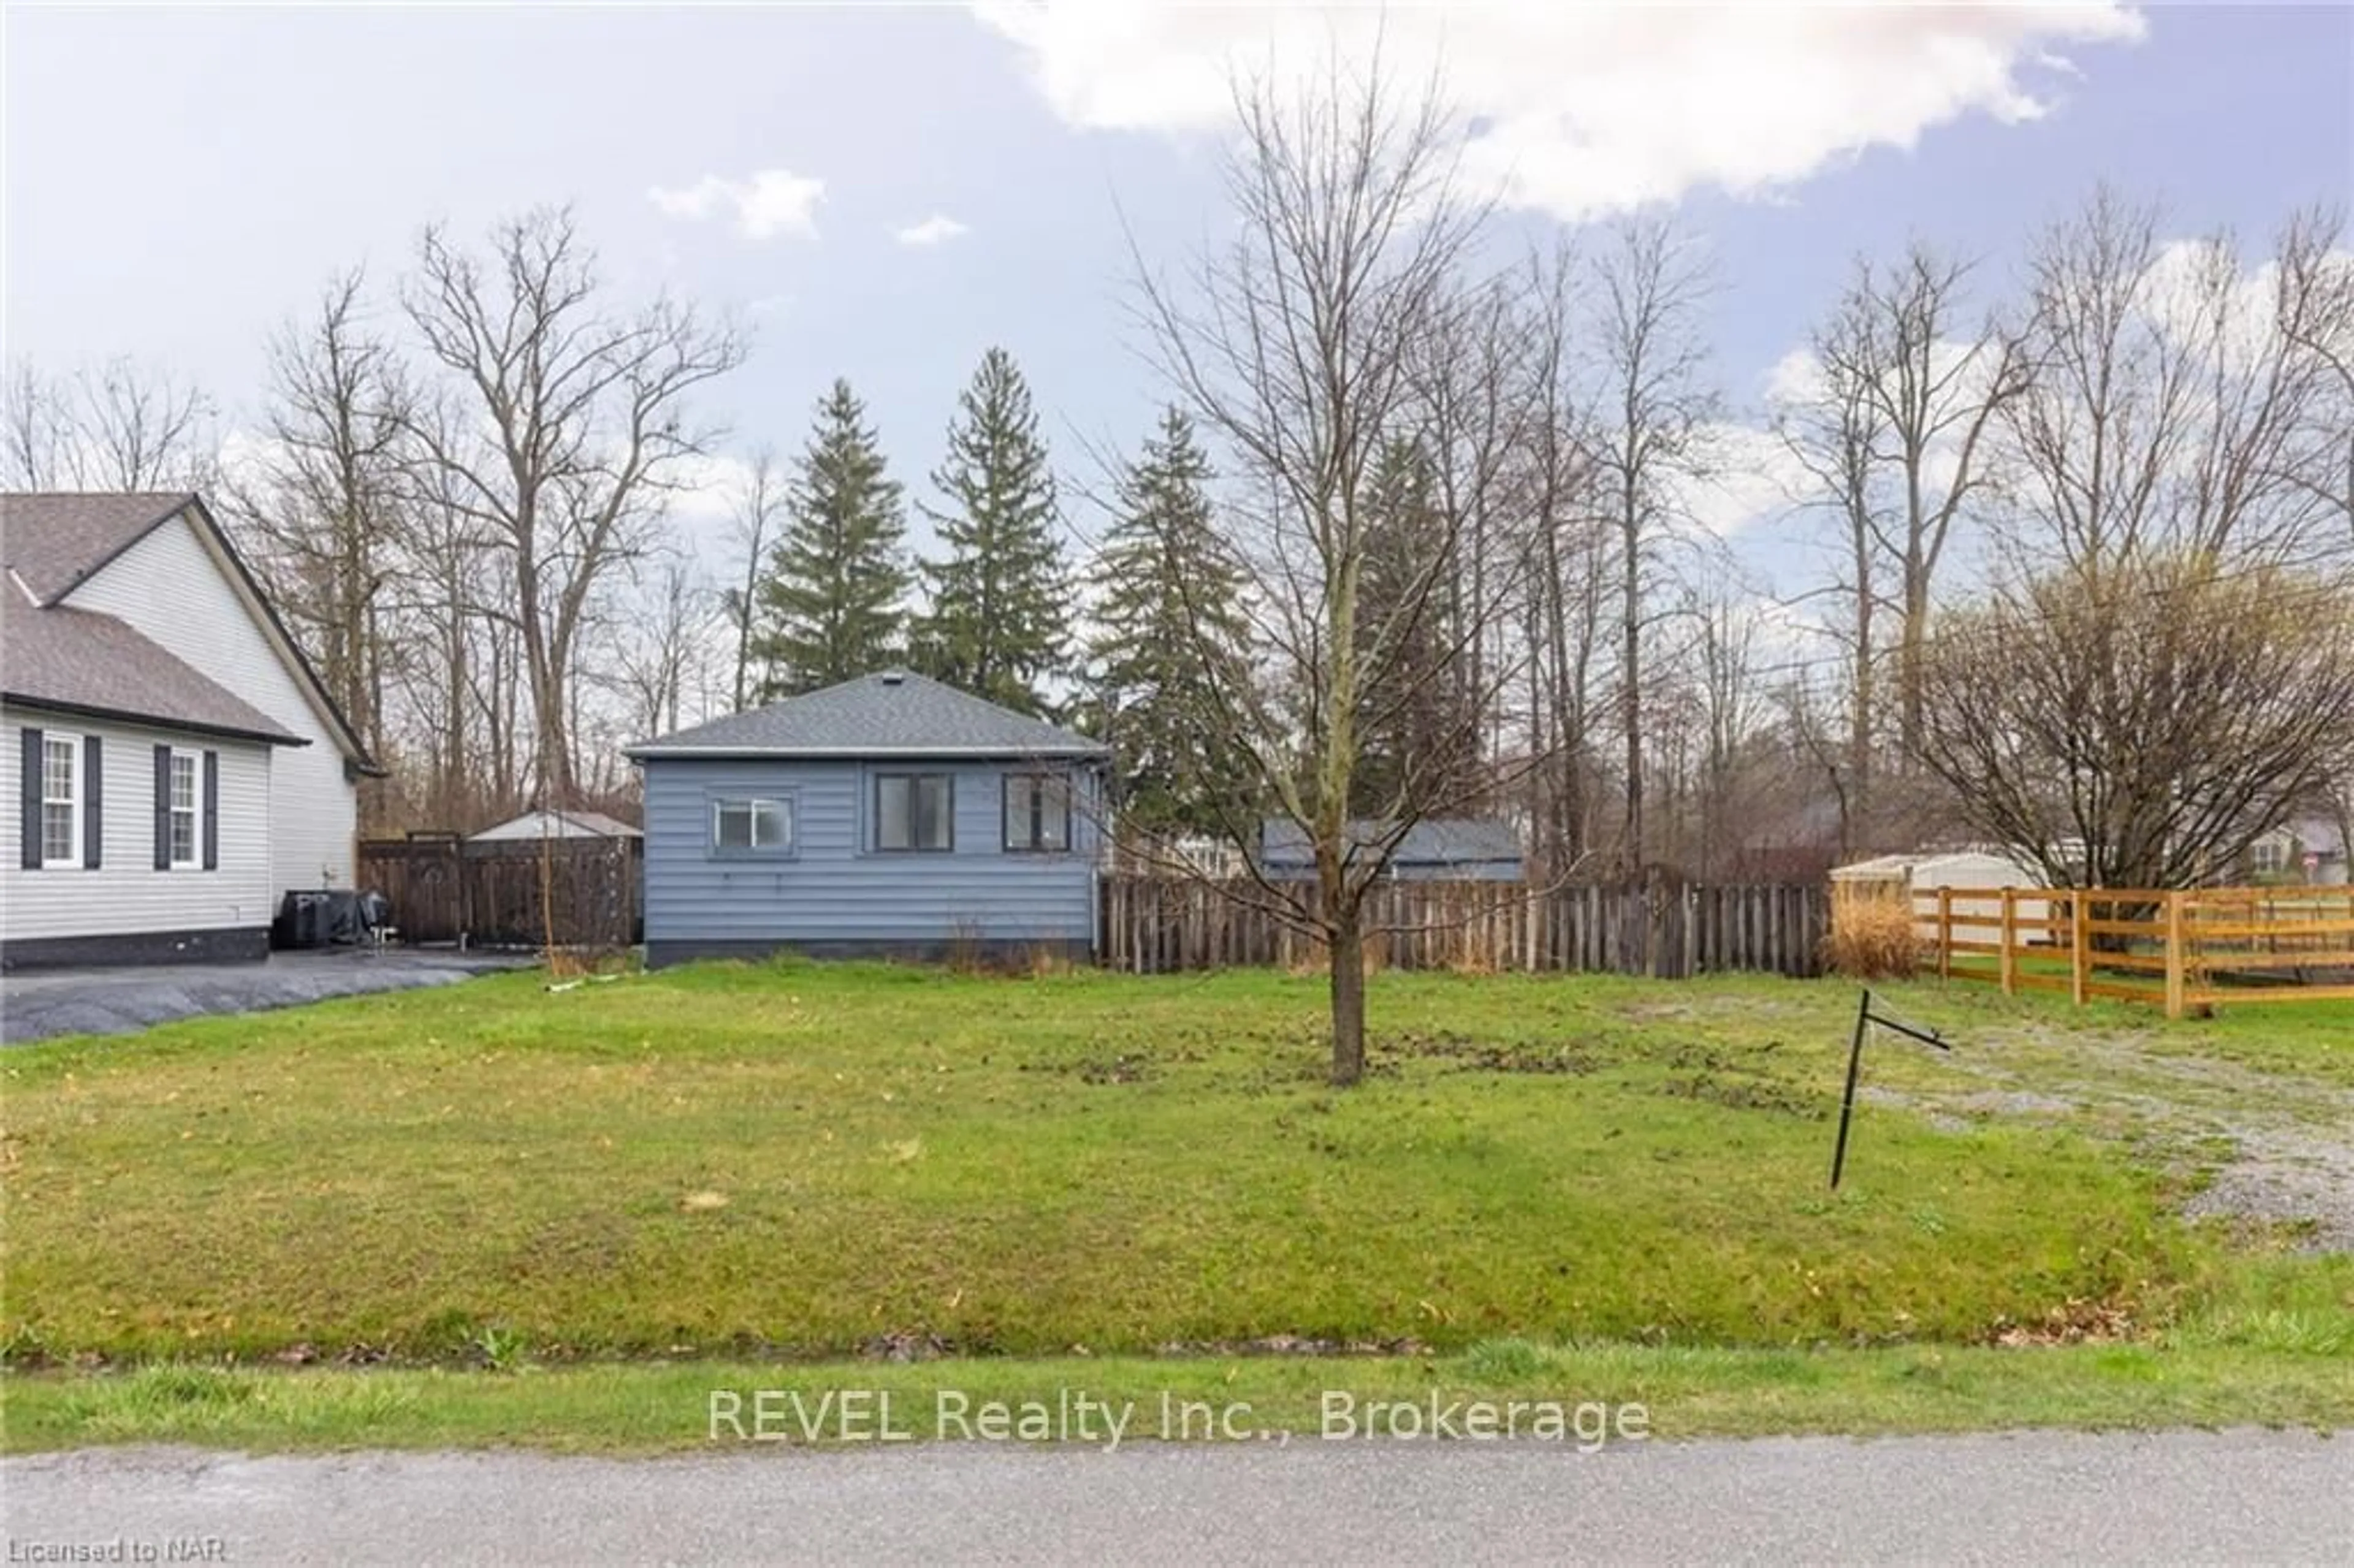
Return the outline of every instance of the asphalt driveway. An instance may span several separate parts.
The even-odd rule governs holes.
[[[0,1044],[21,1044],[69,1033],[120,1033],[192,1017],[259,1012],[344,996],[442,985],[531,961],[519,956],[388,948],[277,952],[261,963],[179,965],[34,972],[0,979]]]

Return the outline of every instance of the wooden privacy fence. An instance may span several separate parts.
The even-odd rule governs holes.
[[[1382,883],[1369,895],[1365,914],[1369,963],[1404,969],[1606,972],[1677,979],[1722,970],[1760,970],[1803,978],[1818,973],[1828,903],[1823,888],[1807,885],[1691,885],[1663,883],[1531,888],[1515,883],[1397,881]],[[1256,883],[1108,876],[1101,886],[1098,958],[1108,968],[1146,973],[1265,965],[1296,967],[1323,963],[1321,945],[1275,918]]]
[[[463,943],[469,946],[540,948],[552,935],[557,947],[610,949],[627,947],[641,938],[642,840],[588,838],[475,843],[440,836],[362,841],[358,852],[358,884],[386,894],[401,940],[412,943]]]
[[[2039,989],[2067,993],[2078,1004],[2094,998],[2161,1005],[2170,1018],[2213,1005],[2289,1001],[2354,1000],[2354,889],[2285,887],[2178,890],[2055,889],[1920,889],[1910,895],[1925,970],[1942,978],[1998,984],[2006,993]]]

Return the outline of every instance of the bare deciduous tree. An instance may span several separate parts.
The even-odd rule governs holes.
[[[1878,747],[1878,617],[1885,592],[1879,541],[1884,536],[1883,486],[1878,469],[1885,420],[1872,385],[1872,312],[1852,289],[1833,315],[1812,334],[1815,386],[1780,401],[1772,412],[1776,430],[1811,483],[1813,503],[1833,513],[1840,565],[1819,593],[1845,599],[1848,610],[1841,634],[1850,656],[1846,694],[1847,730],[1844,747],[1836,754],[1822,743],[1823,728],[1814,692],[1804,692],[1802,738],[1831,779],[1840,812],[1841,846],[1845,849],[1872,813]]]
[[[2322,345],[2345,342],[2343,272],[2308,219],[2286,232],[2269,292],[2252,285],[2237,248],[2224,235],[2170,248],[2160,243],[2158,209],[2101,189],[2078,214],[2044,232],[2031,259],[2031,302],[2022,341],[2029,383],[2006,407],[2005,488],[2011,501],[2006,537],[2015,559],[2031,566],[2059,561],[2091,569],[2145,552],[2200,551],[2220,558],[2296,560],[2316,548],[2336,515],[2331,474],[2341,450],[2342,383]]]
[[[715,600],[691,558],[674,552],[643,564],[637,595],[617,618],[608,682],[625,702],[625,733],[632,740],[680,728],[706,648]]]
[[[298,641],[308,650],[329,690],[374,755],[385,754],[387,678],[401,639],[385,613],[387,587],[414,566],[408,548],[409,393],[393,345],[368,329],[363,276],[355,270],[331,281],[311,317],[281,326],[269,344],[270,397],[259,455],[249,471],[224,475],[223,501]]]
[[[2026,386],[2016,343],[1990,323],[1966,327],[1961,319],[1970,266],[1915,243],[1902,264],[1877,277],[1870,267],[1861,269],[1852,291],[1865,329],[1854,344],[1863,357],[1845,370],[1867,390],[1887,444],[1878,455],[1893,471],[1897,493],[1893,528],[1874,524],[1875,542],[1894,566],[1900,618],[1897,670],[1901,755],[1909,758],[1917,747],[1922,721],[1921,668],[1934,584],[1963,507],[1981,482],[1985,438],[1995,415]]]
[[[132,492],[193,490],[209,487],[218,454],[212,427],[214,406],[199,388],[120,355],[63,377],[47,376],[22,361],[10,372],[5,421],[0,421],[0,462],[7,486],[19,489]]]
[[[2097,571],[2061,566],[1973,610],[1957,611],[1932,641],[1923,759],[1948,784],[1968,821],[1988,837],[2035,857],[2054,885],[2157,889],[2189,885],[2228,869],[2253,842],[2323,786],[2354,736],[2354,619],[2327,609],[2354,584],[2317,584],[2274,567],[2223,572],[2203,553],[2111,554]]]
[[[752,459],[743,492],[736,500],[731,518],[732,542],[741,554],[738,579],[722,591],[721,608],[731,631],[733,645],[732,688],[733,711],[743,711],[754,694],[769,685],[765,672],[754,680],[754,651],[758,617],[758,587],[768,570],[768,558],[789,502],[789,492],[779,473],[773,449],[763,447]]]
[[[2272,314],[2286,347],[2307,357],[2314,378],[2313,399],[2302,450],[2293,453],[2288,480],[2309,492],[2325,514],[2336,515],[2345,528],[2338,546],[2354,553],[2354,255],[2345,250],[2346,225],[2342,209],[2318,207],[2296,214],[2282,230],[2273,259]]]
[[[1257,822],[1230,820],[1227,836],[1245,852],[1264,908],[1321,939],[1331,962],[1331,1079],[1351,1085],[1363,1074],[1365,901],[1405,832],[1447,804],[1454,758],[1479,744],[1477,726],[1508,672],[1486,671],[1469,734],[1441,736],[1396,773],[1367,822],[1352,822],[1367,736],[1391,719],[1378,694],[1411,689],[1400,663],[1431,652],[1430,626],[1447,627],[1439,657],[1461,654],[1514,602],[1508,582],[1484,584],[1485,600],[1469,603],[1451,568],[1460,561],[1467,514],[1445,509],[1391,561],[1378,607],[1364,592],[1375,535],[1374,470],[1386,446],[1426,429],[1419,371],[1463,309],[1466,256],[1483,215],[1456,199],[1447,122],[1434,95],[1407,103],[1378,73],[1352,79],[1338,65],[1295,94],[1268,80],[1236,87],[1240,143],[1227,162],[1225,189],[1237,230],[1232,244],[1204,255],[1182,285],[1139,267],[1141,324],[1177,396],[1225,454],[1219,470],[1237,482],[1220,519],[1267,673],[1214,679],[1210,695],[1263,798],[1306,835],[1316,866],[1312,885],[1271,881],[1257,866]],[[1193,606],[1194,625],[1207,629],[1207,607]]]
[[[1592,465],[1617,544],[1618,711],[1623,753],[1623,808],[1617,857],[1622,870],[1632,872],[1645,860],[1646,631],[1669,608],[1659,598],[1669,547],[1682,531],[1689,485],[1704,471],[1702,428],[1715,410],[1715,397],[1707,385],[1697,316],[1709,287],[1708,270],[1691,242],[1664,221],[1636,220],[1621,227],[1615,247],[1599,257],[1596,269],[1602,382],[1596,399]]]
[[[1528,749],[1540,764],[1531,769],[1531,817],[1538,853],[1549,880],[1564,876],[1583,863],[1588,848],[1591,695],[1603,619],[1602,594],[1609,537],[1594,504],[1585,416],[1575,382],[1578,371],[1574,348],[1581,302],[1576,287],[1583,273],[1574,252],[1564,247],[1532,262],[1524,321],[1528,350],[1522,365],[1528,414],[1516,482],[1525,552],[1527,647],[1536,651],[1529,673]]]
[[[572,671],[595,596],[616,570],[646,549],[662,499],[685,460],[707,450],[711,433],[687,423],[686,402],[694,390],[739,364],[745,346],[737,334],[665,299],[628,313],[611,310],[601,297],[593,258],[565,210],[540,210],[497,226],[486,262],[435,229],[426,231],[405,301],[408,317],[446,380],[442,408],[410,423],[428,461],[448,478],[451,503],[487,529],[506,558],[514,593],[504,611],[518,630],[533,725],[532,773],[546,803],[567,805],[575,794]]]

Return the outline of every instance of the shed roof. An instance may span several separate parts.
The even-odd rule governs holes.
[[[603,813],[580,810],[534,810],[471,835],[471,842],[503,842],[534,840],[545,837],[566,838],[635,838],[642,836],[639,829]]]
[[[637,744],[627,752],[635,758],[743,756],[826,758],[910,757],[1072,758],[1104,756],[1109,748],[1083,735],[1022,714],[927,677],[890,670],[864,676]]]
[[[1999,849],[1968,848],[1927,851],[1877,856],[1833,868],[1829,874],[1833,881],[1872,881],[1967,866],[1988,867],[2034,873],[2032,862],[2025,856]]]

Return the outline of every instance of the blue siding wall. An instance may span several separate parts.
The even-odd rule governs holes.
[[[644,933],[649,944],[740,942],[938,944],[963,941],[1093,943],[1097,818],[1086,774],[1073,775],[1082,800],[1074,814],[1070,853],[1007,853],[1002,848],[1002,778],[1020,766],[970,762],[803,761],[649,758],[644,760]],[[877,853],[871,848],[875,773],[947,772],[954,777],[954,849],[947,853]],[[715,856],[710,848],[711,802],[717,798],[787,798],[794,802],[796,843],[788,856]]]

